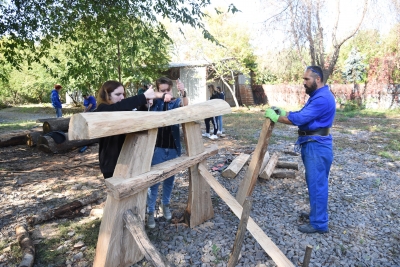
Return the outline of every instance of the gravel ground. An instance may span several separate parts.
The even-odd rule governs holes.
[[[282,159],[298,162],[300,167],[295,179],[280,179],[258,180],[253,193],[253,207],[250,215],[295,266],[301,266],[307,244],[313,246],[310,266],[400,266],[399,192],[400,186],[400,162],[394,162],[374,154],[365,144],[360,151],[350,146],[344,149],[335,148],[329,184],[329,211],[330,215],[329,234],[302,234],[297,229],[298,225],[306,222],[299,218],[300,212],[308,211],[308,195],[304,179],[304,169],[300,157],[286,154],[281,155]],[[77,195],[95,191],[104,192],[104,185],[97,166],[97,147],[93,146],[82,154],[75,151],[61,155],[49,155],[21,146],[11,148],[0,148],[0,169],[23,170],[42,169],[31,174],[20,172],[1,172],[2,177],[0,219],[1,240],[11,240],[16,237],[14,228],[17,223],[23,222],[28,215],[60,206],[55,202],[50,202],[52,198],[65,201],[75,200]],[[215,217],[208,221],[192,229],[180,222],[187,201],[188,179],[187,171],[177,174],[172,199],[173,221],[166,221],[159,213],[155,229],[146,229],[148,235],[159,251],[177,266],[226,266],[231,251],[239,221],[226,204],[212,190],[212,197]],[[217,141],[220,148],[219,154],[211,158],[207,161],[210,172],[232,195],[236,194],[238,186],[247,168],[247,164],[235,179],[224,179],[218,171],[211,171],[212,167],[234,157],[235,152],[251,152],[255,148],[239,146],[228,136]],[[251,235],[247,232],[237,266],[276,266]],[[70,241],[63,244],[68,248],[60,266],[92,266],[92,259],[82,251],[72,249],[74,242]],[[295,127],[274,130],[273,134],[283,138],[268,147],[270,153],[292,150],[295,139]],[[334,138],[352,142],[357,139],[361,144],[368,142],[368,135],[361,132],[356,134],[342,133],[333,129]],[[7,248],[0,252],[0,266],[9,266],[10,250]],[[87,217],[74,220],[92,220],[89,216],[90,210],[100,208],[105,204],[101,201],[82,210]],[[40,226],[41,236],[36,236],[36,243],[50,235]],[[132,266],[152,266],[145,259]],[[47,224],[47,228],[56,225],[58,221]],[[45,176],[47,183],[46,187],[41,183]],[[211,141],[204,139],[206,144]],[[24,160],[19,157],[25,155]]]

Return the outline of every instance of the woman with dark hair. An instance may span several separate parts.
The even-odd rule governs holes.
[[[218,134],[218,125],[217,118],[216,116],[214,117],[206,118],[205,120],[206,132],[202,134],[203,137],[207,137],[211,139],[211,140],[215,140],[218,139],[217,132]],[[215,88],[213,84],[209,84],[208,87],[210,94],[211,94],[210,99],[218,99],[220,98],[219,93]],[[210,135],[210,121],[213,125],[213,134]]]
[[[145,93],[131,97],[125,98],[125,87],[119,82],[110,80],[103,84],[98,93],[98,98],[97,100],[98,106],[95,112],[127,111],[135,110],[147,104],[147,100],[151,100],[155,98],[163,98],[163,93],[159,92],[155,92],[151,86]],[[113,175],[122,146],[125,140],[125,134],[118,135],[100,138],[99,145],[99,159],[101,172],[103,173],[104,178],[111,178]],[[164,97],[165,100],[170,100],[170,96],[166,95]]]

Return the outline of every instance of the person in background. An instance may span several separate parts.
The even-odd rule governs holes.
[[[278,108],[271,108],[266,110],[265,116],[273,121],[298,126],[298,137],[296,145],[301,151],[301,155],[305,170],[305,176],[308,189],[310,209],[310,213],[303,213],[299,216],[309,219],[309,224],[304,224],[298,227],[299,231],[305,233],[324,233],[328,232],[328,182],[329,174],[333,158],[333,140],[332,136],[329,132],[334,120],[336,109],[335,99],[328,86],[323,83],[323,70],[318,66],[308,66],[303,76],[303,83],[307,93],[310,97],[305,105],[301,110],[287,113],[283,110]]]
[[[217,115],[218,128],[217,135],[219,136],[223,134],[224,130],[223,128],[222,115],[218,116]],[[222,90],[220,86],[218,86],[216,87],[219,94],[219,98],[223,100],[225,100],[225,96],[223,91]]]
[[[179,124],[158,128],[157,138],[151,165],[154,165],[179,157],[181,153],[180,133]],[[173,81],[166,77],[161,77],[156,82],[156,90],[164,96],[160,99],[155,99],[150,111],[167,111],[188,105],[188,98],[183,83],[177,80],[177,88],[181,97],[179,98],[173,98],[172,91]],[[170,209],[170,203],[172,191],[174,183],[174,176],[171,176],[163,181],[161,207],[162,212],[165,219],[170,220],[172,216]],[[154,213],[158,194],[159,182],[149,188],[147,200],[148,214],[147,226],[150,228],[155,228],[155,218]]]
[[[211,140],[215,140],[218,139],[217,132],[218,134],[218,128],[217,117],[211,117],[205,119],[206,132],[202,134],[202,136],[210,138]],[[220,98],[219,93],[215,88],[214,85],[211,84],[207,86],[210,92],[211,96],[210,95],[210,100],[213,99],[218,99]],[[210,135],[210,122],[212,122],[213,126],[213,130],[214,130],[212,135]]]
[[[83,104],[85,108],[84,107],[84,112],[92,112],[96,109],[97,103],[96,105],[96,100],[92,95],[84,94],[83,95],[84,100]]]
[[[147,88],[148,90],[148,85],[147,84],[143,84],[143,87],[138,90],[138,94],[144,94],[142,93],[146,92]]]
[[[98,106],[95,112],[131,111],[147,104],[147,101],[156,98],[163,98],[167,101],[171,100],[171,96],[163,96],[163,94],[159,92],[155,92],[152,88],[147,90],[144,94],[131,97],[125,98],[125,88],[120,82],[111,80],[105,82],[99,90],[97,100]],[[99,143],[99,159],[100,169],[105,179],[112,177],[117,163],[118,158],[125,140],[125,134],[118,135],[100,138]]]
[[[52,105],[55,109],[56,113],[56,117],[58,118],[62,117],[62,105],[61,101],[60,96],[59,94],[62,88],[62,86],[58,84],[56,84],[51,92],[51,99]]]

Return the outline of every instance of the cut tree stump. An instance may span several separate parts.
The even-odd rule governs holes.
[[[275,152],[270,158],[270,159],[267,164],[265,168],[261,173],[259,176],[261,178],[266,179],[270,178],[277,164],[279,156],[279,155],[280,154]]]
[[[75,140],[71,141],[67,140],[64,142],[60,144],[55,143],[55,142],[52,137],[48,136],[42,136],[38,138],[38,148],[42,151],[49,153],[61,153],[77,147],[80,147],[91,144],[96,143],[100,140],[99,139],[81,140]]]
[[[228,178],[234,178],[246,163],[251,155],[247,154],[241,153],[239,156],[234,159],[231,163],[221,174],[223,177]]]
[[[19,265],[19,267],[29,267],[33,266],[35,253],[35,248],[32,240],[29,235],[29,233],[27,230],[27,226],[25,225],[17,225],[15,229],[16,233],[17,240],[21,248],[23,256],[21,261]]]
[[[48,133],[54,131],[68,131],[69,127],[70,118],[59,118],[55,119],[49,120],[43,122],[43,131],[44,133]]]
[[[295,178],[296,176],[296,172],[292,170],[279,169],[275,169],[272,173],[270,177],[273,178]]]
[[[14,146],[17,145],[25,145],[27,141],[27,136],[28,134],[37,132],[42,130],[42,128],[41,127],[37,127],[30,130],[23,130],[15,131],[4,134],[0,134],[0,147]]]

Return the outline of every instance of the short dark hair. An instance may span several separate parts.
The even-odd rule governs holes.
[[[307,70],[311,70],[313,74],[314,73],[315,75],[314,76],[319,76],[322,82],[323,82],[323,71],[321,67],[317,66],[309,66],[305,69]],[[317,77],[313,77],[315,78]]]
[[[171,89],[173,85],[173,84],[172,80],[166,77],[162,77],[156,80],[156,86],[157,90],[159,90],[159,86],[162,84],[166,84],[170,87],[168,88]]]
[[[57,84],[53,87],[56,89],[62,89],[62,86],[58,84]]]

